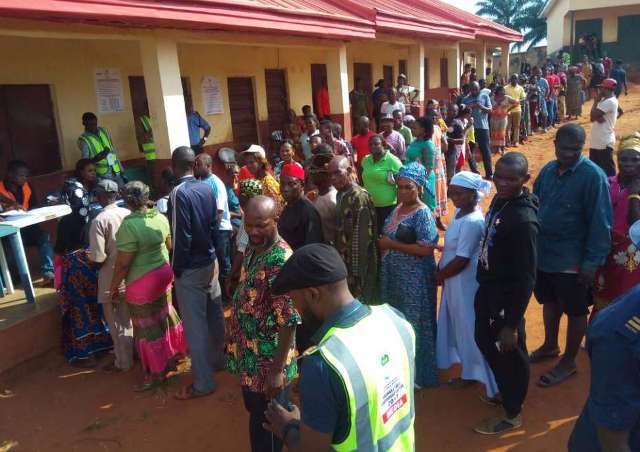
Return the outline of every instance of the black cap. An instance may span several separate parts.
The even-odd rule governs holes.
[[[334,247],[324,244],[311,244],[299,248],[286,262],[272,286],[272,293],[278,296],[291,290],[322,286],[340,281],[347,278],[347,269],[342,259]]]

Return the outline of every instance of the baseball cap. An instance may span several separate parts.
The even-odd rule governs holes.
[[[347,269],[342,259],[335,248],[329,245],[316,243],[304,246],[295,251],[286,262],[272,285],[272,293],[279,296],[292,290],[323,286],[347,279]]]
[[[611,78],[606,78],[608,79],[604,79],[600,85],[597,86],[608,89],[615,89],[617,86],[617,82],[616,80]]]
[[[117,183],[115,181],[108,179],[100,179],[97,183],[95,189],[96,192],[109,193],[117,193],[119,190]]]
[[[262,158],[266,158],[266,153],[263,147],[259,145],[253,144],[248,148],[248,149],[242,152],[242,154],[248,154],[250,153],[257,154],[261,155]]]

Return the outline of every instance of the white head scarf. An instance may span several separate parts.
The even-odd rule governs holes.
[[[479,174],[467,171],[461,171],[454,175],[451,181],[450,185],[454,185],[470,189],[476,190],[480,200],[490,193],[492,185],[489,181],[483,179]]]

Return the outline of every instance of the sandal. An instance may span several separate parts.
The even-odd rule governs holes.
[[[494,435],[521,428],[522,422],[521,414],[515,417],[510,419],[504,416],[489,418],[482,421],[479,425],[474,428],[475,432],[485,435]]]
[[[134,392],[140,392],[138,393],[149,391],[155,389],[158,384],[156,381],[152,380],[148,380],[139,385],[134,387]]]
[[[565,370],[559,367],[555,367],[541,376],[538,381],[538,386],[545,388],[551,387],[559,384],[566,380],[577,373],[577,369],[575,367],[569,370]]]
[[[480,395],[480,400],[486,404],[490,406],[497,407],[502,405],[503,403],[502,397],[499,393],[492,397],[490,398],[484,394]]]
[[[529,363],[533,364],[558,357],[560,354],[560,350],[556,349],[549,351],[545,351],[542,347],[529,354]]]
[[[181,391],[175,394],[175,398],[179,400],[189,400],[193,399],[207,396],[213,394],[215,390],[208,392],[200,392],[191,384],[182,388]]]

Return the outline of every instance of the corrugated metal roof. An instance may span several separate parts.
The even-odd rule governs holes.
[[[504,41],[522,40],[520,33],[437,0],[156,0],[1,0],[0,5],[0,16],[25,17],[48,20],[70,20],[112,25],[201,30],[230,30],[262,32],[337,39],[374,38],[377,30],[401,34],[454,40],[473,39],[478,36]]]

